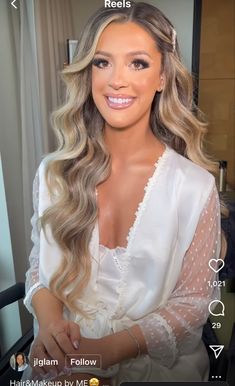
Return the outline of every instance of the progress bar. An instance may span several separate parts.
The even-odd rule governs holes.
[[[219,381],[214,381],[210,382],[127,382],[121,383],[121,386],[207,386],[229,386],[227,382]]]

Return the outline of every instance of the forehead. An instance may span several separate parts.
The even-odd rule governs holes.
[[[97,45],[96,50],[104,49],[109,50],[120,49],[127,46],[134,50],[146,49],[147,47],[149,50],[158,51],[157,46],[155,41],[151,34],[148,32],[141,26],[136,23],[132,22],[120,23],[122,22],[111,22],[103,31],[100,37]]]

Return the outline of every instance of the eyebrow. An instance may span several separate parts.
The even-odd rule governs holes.
[[[146,51],[142,50],[137,50],[139,51],[132,51],[127,53],[127,56],[142,55],[146,55],[150,58],[152,59],[152,58]],[[95,55],[99,55],[98,54],[109,57],[112,57],[112,54],[108,52],[102,51],[99,51],[95,52]]]

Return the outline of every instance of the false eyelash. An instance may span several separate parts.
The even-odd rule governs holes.
[[[103,68],[99,66],[101,65],[99,64],[106,62],[104,63],[108,64],[108,61],[106,59],[98,58],[94,58],[92,62],[92,66],[93,65],[99,68]]]
[[[136,59],[132,60],[131,64],[137,64],[142,66],[142,68],[136,68],[136,71],[142,70],[148,68],[149,68],[149,63],[146,61],[142,59]],[[106,67],[101,67],[99,66],[103,63],[105,63],[106,66],[109,62],[105,59],[101,58],[94,58],[92,62],[93,65],[101,69]]]
[[[136,59],[131,62],[133,63],[140,64],[144,67],[141,69],[149,68],[149,63],[146,61],[142,59]]]

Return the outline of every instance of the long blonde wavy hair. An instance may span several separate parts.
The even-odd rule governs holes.
[[[193,90],[192,79],[180,59],[177,38],[174,46],[174,29],[170,21],[155,7],[146,3],[132,3],[130,8],[101,8],[90,18],[79,40],[76,58],[72,64],[64,69],[62,76],[67,86],[66,103],[53,114],[53,124],[58,141],[58,149],[48,156],[46,166],[46,179],[51,198],[55,197],[52,205],[46,210],[41,218],[41,223],[44,230],[46,225],[50,226],[54,238],[62,252],[63,258],[60,266],[51,279],[50,287],[54,294],[72,311],[78,309],[77,300],[88,283],[91,272],[91,259],[89,245],[98,214],[95,191],[98,184],[105,180],[109,176],[111,167],[111,159],[103,140],[103,133],[104,121],[94,103],[91,93],[91,66],[99,38],[106,26],[113,22],[124,23],[130,21],[135,22],[147,31],[156,40],[156,46],[162,54],[162,70],[166,78],[164,90],[160,93],[156,93],[152,105],[150,120],[150,126],[153,132],[159,140],[167,144],[176,151],[214,174],[217,168],[217,164],[211,160],[204,150],[204,138],[206,131],[206,123],[199,117],[199,113],[193,102]]]

